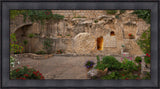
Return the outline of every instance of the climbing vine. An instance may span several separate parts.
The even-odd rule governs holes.
[[[150,16],[151,18],[150,12],[152,11],[148,10],[136,10],[132,13],[135,14],[137,14],[138,17],[141,18],[147,22],[145,23],[148,23],[149,25],[150,21]]]
[[[22,53],[23,51],[23,46],[21,46],[18,42],[16,38],[16,36],[13,32],[10,36],[10,52],[12,52],[16,54],[18,53]]]
[[[48,54],[52,51],[52,46],[53,42],[52,39],[48,38],[47,37],[44,41],[43,45],[45,50],[46,50]]]
[[[52,14],[51,10],[27,10],[23,12],[22,15],[24,16],[24,20],[25,22],[27,18],[33,22],[37,21],[38,23],[40,21],[43,25],[45,20],[50,20],[50,19],[58,21],[59,20],[63,19],[65,17],[62,15],[56,14]]]
[[[37,21],[38,23],[39,21],[43,24],[45,20],[50,20],[50,19],[58,21],[64,18],[64,16],[62,15],[56,14],[52,14],[51,10],[11,10],[10,12],[10,16],[11,18],[15,18],[16,16],[20,15],[20,14],[24,16],[24,21],[25,23],[26,19],[28,19],[33,22]]]
[[[138,43],[138,44],[145,54],[150,52],[150,36],[151,38],[150,33],[150,27],[148,30],[143,33],[137,43]]]
[[[11,19],[15,19],[15,17],[23,13],[24,12],[26,11],[24,10],[10,10],[10,17]]]

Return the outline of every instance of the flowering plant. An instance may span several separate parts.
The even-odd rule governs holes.
[[[150,56],[149,52],[148,54],[147,52],[146,55],[144,58],[146,64],[149,64],[151,59]]]
[[[15,69],[12,71],[10,71],[10,79],[24,79],[22,80],[31,79],[44,79],[44,77],[40,72],[35,70],[36,69],[30,68],[26,67],[28,66],[23,66],[23,68],[19,68]]]
[[[10,57],[10,66],[15,67],[15,64],[17,64],[15,63],[20,64],[19,60],[18,62],[16,62],[16,59],[11,56]]]
[[[92,68],[95,63],[92,61],[87,61],[85,65],[85,67],[89,68],[87,69]]]
[[[129,33],[128,36],[133,36],[133,34],[131,33]]]
[[[63,50],[61,49],[59,50],[57,50],[57,54],[62,53],[63,53]]]

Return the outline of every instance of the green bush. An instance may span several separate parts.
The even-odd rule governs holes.
[[[43,45],[45,50],[46,50],[48,54],[51,53],[52,49],[53,40],[49,38],[46,38],[44,41]]]
[[[141,18],[147,22],[145,23],[150,23],[150,19],[151,15],[150,12],[152,11],[148,10],[134,10],[133,14],[137,14],[138,17]]]
[[[151,58],[147,56],[146,57],[145,55],[144,60],[146,64],[150,64],[151,60]]]
[[[29,34],[28,37],[30,38],[32,38],[36,35],[32,34]]]
[[[112,14],[112,15],[117,13],[117,10],[106,10],[107,12],[107,14]]]
[[[16,36],[13,32],[10,36],[10,52],[13,52],[14,54],[18,54],[23,52],[23,46],[19,45],[18,40],[17,42]]]
[[[46,54],[46,52],[44,51],[40,51],[36,52],[36,54]]]
[[[56,14],[52,14],[51,10],[24,10],[22,13],[23,17],[24,15],[24,20],[25,22],[27,18],[33,22],[37,21],[38,23],[39,21],[43,24],[45,20],[50,20],[51,19],[56,20],[60,20],[64,18],[64,16],[62,15]]]
[[[151,39],[150,32],[150,28],[142,34],[140,38],[137,42],[137,43],[145,54],[148,53],[150,53],[150,40],[151,42],[150,37]]]
[[[125,13],[126,10],[120,10],[120,14]]]
[[[102,77],[101,78],[101,79],[105,79],[109,80],[114,79],[119,79],[120,76],[118,71],[114,71],[116,72],[112,72],[111,74],[106,75]]]
[[[24,79],[22,80],[29,79],[44,79],[44,77],[40,72],[35,70],[36,69],[30,68],[25,67],[27,66],[23,66],[23,68],[19,68],[15,69],[12,71],[10,71],[10,79]]]
[[[135,58],[135,62],[140,63],[142,60],[142,58],[138,56]]]
[[[97,21],[99,20],[94,20],[95,23],[99,22]]]
[[[148,73],[141,79],[147,80],[150,80],[151,78],[150,72],[146,72]]]
[[[112,56],[106,56],[104,57],[103,58],[102,63],[107,65],[108,69],[111,70],[115,70],[120,69],[121,63],[117,60],[115,60],[117,59]]]
[[[123,70],[130,72],[137,71],[138,70],[138,66],[136,66],[136,64],[132,61],[130,61],[126,58],[124,58],[124,60],[122,62],[121,68],[123,68]]]

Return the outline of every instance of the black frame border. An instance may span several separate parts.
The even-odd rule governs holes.
[[[0,52],[1,57],[1,61],[0,61],[1,63],[2,65],[5,65],[3,64],[2,64],[3,62],[4,63],[4,59],[2,59],[4,56],[5,55],[6,57],[6,53],[2,53],[5,51],[2,51],[2,50],[6,49],[4,43],[5,41],[5,45],[7,39],[5,38],[6,40],[4,41],[4,36],[3,32],[4,33],[8,35],[8,31],[4,31],[3,27],[4,28],[5,28],[4,24],[9,24],[5,20],[9,20],[7,19],[9,18],[5,18],[3,21],[4,18],[3,17],[6,16],[6,14],[5,15],[3,9],[6,8],[8,9],[9,6],[9,10],[11,5],[7,4],[8,5],[3,5],[6,3],[13,3],[11,2],[15,3],[15,1],[11,0],[3,0],[1,3],[1,19],[0,17],[1,22],[0,26],[2,30],[0,30],[1,38],[0,40],[1,44],[2,45],[0,45],[2,49],[0,49],[1,50],[1,54]],[[159,26],[160,28],[160,24],[156,23],[157,25],[157,30],[158,31],[150,33],[152,37],[153,35],[157,37],[156,39],[157,41],[158,42],[154,41],[151,40],[151,44],[152,44],[151,49],[151,51],[153,47],[155,47],[154,50],[157,50],[157,53],[158,54],[160,47],[159,45],[156,45],[159,44],[158,41],[159,43],[158,38],[159,40],[160,36],[158,36],[158,34],[160,34],[160,32],[158,30]],[[1,74],[1,83],[0,85],[3,87],[10,88],[8,87],[18,87],[16,88],[25,87],[23,86],[18,86],[12,85],[12,84],[16,84],[12,82],[11,86],[8,84],[11,80],[9,80],[9,82],[4,83],[3,79],[4,80],[5,80],[2,74],[2,73],[6,72],[4,70],[4,68],[7,69],[6,66],[5,66],[1,66],[1,72],[0,70]],[[140,3],[141,1],[144,2],[157,3],[157,18],[156,22],[159,22],[160,18],[158,18],[158,14],[160,13],[159,6],[159,2],[156,0],[140,0],[142,1],[133,0],[128,2],[125,1],[127,0],[121,0],[121,2],[125,3],[134,2],[132,3],[138,2]],[[36,0],[34,1],[24,0],[25,4],[29,2],[34,3],[41,2],[45,3],[46,2]],[[155,81],[157,82],[154,82],[153,86],[149,86],[151,89],[151,87],[158,88],[159,84],[160,85],[159,81]],[[92,86],[62,86],[63,87],[92,87]],[[65,2],[67,1],[59,0],[54,0],[59,2],[53,2],[55,3],[62,2],[67,3],[69,2]],[[79,3],[77,1],[73,0],[67,0],[70,1],[69,3]],[[100,0],[100,2],[105,2],[107,3],[112,1],[116,1],[118,0],[113,0],[109,1],[109,0],[108,1]],[[87,0],[89,1],[84,1],[88,3],[91,2],[91,3],[93,2],[100,3],[92,0]],[[44,80],[33,80],[33,81],[38,82],[44,83],[46,82],[41,82]],[[159,70],[160,64],[159,66],[159,61],[157,60],[157,67]],[[55,80],[58,82],[59,82],[59,83],[64,81],[67,82],[66,80],[57,80],[59,81]],[[114,86],[104,86],[103,87],[108,87],[112,88],[111,87],[117,88]],[[152,22],[153,20],[151,19],[151,29],[152,29],[153,22]],[[144,82],[148,80],[139,80],[134,82],[142,81]],[[137,87],[135,86],[124,86],[129,88],[132,87]],[[137,86],[143,88],[148,87],[146,86]],[[157,79],[160,80],[159,76],[157,75]],[[89,82],[90,80],[89,81],[85,80],[81,80],[79,81],[85,81]],[[32,80],[27,81],[27,79],[25,84],[30,81],[32,81]],[[72,81],[79,83],[78,82],[79,80],[73,81],[75,80]],[[122,80],[112,80],[115,81],[119,81],[119,82]],[[45,0],[51,3],[50,1],[52,0]],[[152,71],[152,69],[156,70],[153,68],[151,67],[151,71]],[[157,69],[157,73],[158,75],[159,73],[159,72]],[[55,87],[62,87],[60,86],[54,86]],[[151,55],[153,55],[153,52],[151,52]],[[159,56],[157,55],[157,58],[158,60]],[[19,83],[23,82],[18,80],[19,82]],[[128,83],[131,80],[127,80]],[[35,8],[31,8],[34,9],[38,7],[33,7]],[[28,85],[32,84],[31,82],[30,84],[26,84]],[[52,86],[47,87],[49,88],[50,87],[54,87]],[[98,86],[97,86],[93,86],[94,87],[97,87],[98,88]],[[83,8],[87,8],[88,9],[87,7],[83,7]],[[152,18],[153,17],[155,16],[152,16],[150,17]],[[100,82],[102,83],[102,81],[97,81]],[[64,7],[60,7],[60,9],[62,8]],[[78,8],[80,7],[76,7],[76,9]],[[154,43],[152,42],[157,43],[155,44],[153,44]],[[151,66],[153,65],[153,64],[152,62]],[[16,82],[16,80],[12,80],[14,81]],[[84,83],[80,83],[78,84],[82,84]],[[30,87],[34,87],[36,86],[32,86]],[[150,38],[153,39],[153,37]],[[115,3],[117,2],[112,2]],[[17,7],[20,8],[22,7]],[[73,9],[75,8],[70,8]],[[4,21],[5,21],[6,22],[4,23]],[[155,34],[151,34],[154,33],[155,33]],[[48,80],[51,81],[53,80]],[[99,87],[101,87],[102,87],[102,86],[100,86]],[[85,6],[87,6],[86,4]],[[110,9],[112,9],[111,7]],[[6,12],[6,10],[4,11]],[[7,17],[8,15],[7,13]],[[156,36],[156,32],[157,34]],[[2,69],[3,67],[3,71]],[[120,87],[119,85],[118,87]],[[25,9],[25,6],[24,7]],[[39,7],[38,8],[39,10]],[[10,86],[7,86],[8,85]]]

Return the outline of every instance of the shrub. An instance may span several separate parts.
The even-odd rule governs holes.
[[[107,14],[112,14],[112,15],[117,13],[117,10],[107,10]]]
[[[145,54],[148,53],[150,53],[150,36],[151,38],[150,33],[150,28],[142,34],[140,38],[137,42],[137,43]]]
[[[43,45],[45,50],[46,50],[48,54],[51,53],[52,49],[53,40],[49,38],[46,38],[44,41]]]
[[[57,50],[57,54],[62,54],[64,51],[62,49],[58,49],[60,50]]]
[[[150,19],[151,15],[150,12],[152,11],[148,10],[134,10],[133,14],[137,14],[138,17],[141,18],[147,22],[145,23],[150,23]]]
[[[44,51],[40,51],[36,52],[36,54],[46,54],[46,52]]]
[[[109,67],[105,64],[99,63],[98,62],[95,68],[95,69],[104,70],[105,70],[105,68]]]
[[[26,40],[23,41],[24,45],[25,45],[29,42]]]
[[[122,61],[121,69],[122,68],[127,71],[130,72],[137,71],[138,70],[138,66],[136,66],[136,65],[133,61],[129,61],[127,58],[123,58],[125,59]]]
[[[151,79],[151,77],[150,72],[146,72],[148,73],[141,79],[147,80]]]
[[[120,76],[118,71],[114,71],[116,72],[112,72],[111,74],[106,75],[102,77],[101,78],[101,79],[105,79],[109,80],[114,79],[119,79]]]
[[[117,59],[112,56],[106,56],[104,57],[103,58],[102,63],[107,65],[107,66],[109,70],[113,70],[120,69],[121,63],[120,62],[116,60]]]
[[[32,38],[36,35],[32,34],[29,34],[28,37],[30,38]]]
[[[88,61],[85,63],[85,67],[89,69],[90,68],[92,68],[95,63],[92,61]]]
[[[13,32],[10,36],[10,52],[13,52],[15,54],[24,52],[23,51],[23,46],[20,46],[18,43],[17,38],[16,40],[16,36]]]
[[[145,56],[144,59],[145,63],[148,64],[150,63],[151,58],[147,56]]]
[[[94,20],[95,23],[99,22],[97,21],[99,20]]]
[[[140,63],[142,60],[142,58],[138,56],[135,58],[135,62]]]
[[[11,67],[15,67],[15,64],[20,64],[19,60],[17,63],[17,60],[11,56],[10,57],[10,65]]]
[[[24,79],[22,80],[29,79],[44,79],[44,77],[40,72],[35,70],[36,69],[30,68],[25,67],[27,66],[23,66],[23,68],[19,68],[15,69],[12,71],[10,71],[10,79]]]
[[[52,19],[55,20],[60,20],[64,18],[64,16],[62,15],[56,14],[52,14],[51,10],[24,10],[22,14],[24,16],[24,20],[25,22],[27,18],[33,22],[37,21],[38,23],[40,21],[43,25],[44,23],[45,22],[43,21]]]
[[[120,10],[120,14],[125,13],[126,10]]]

